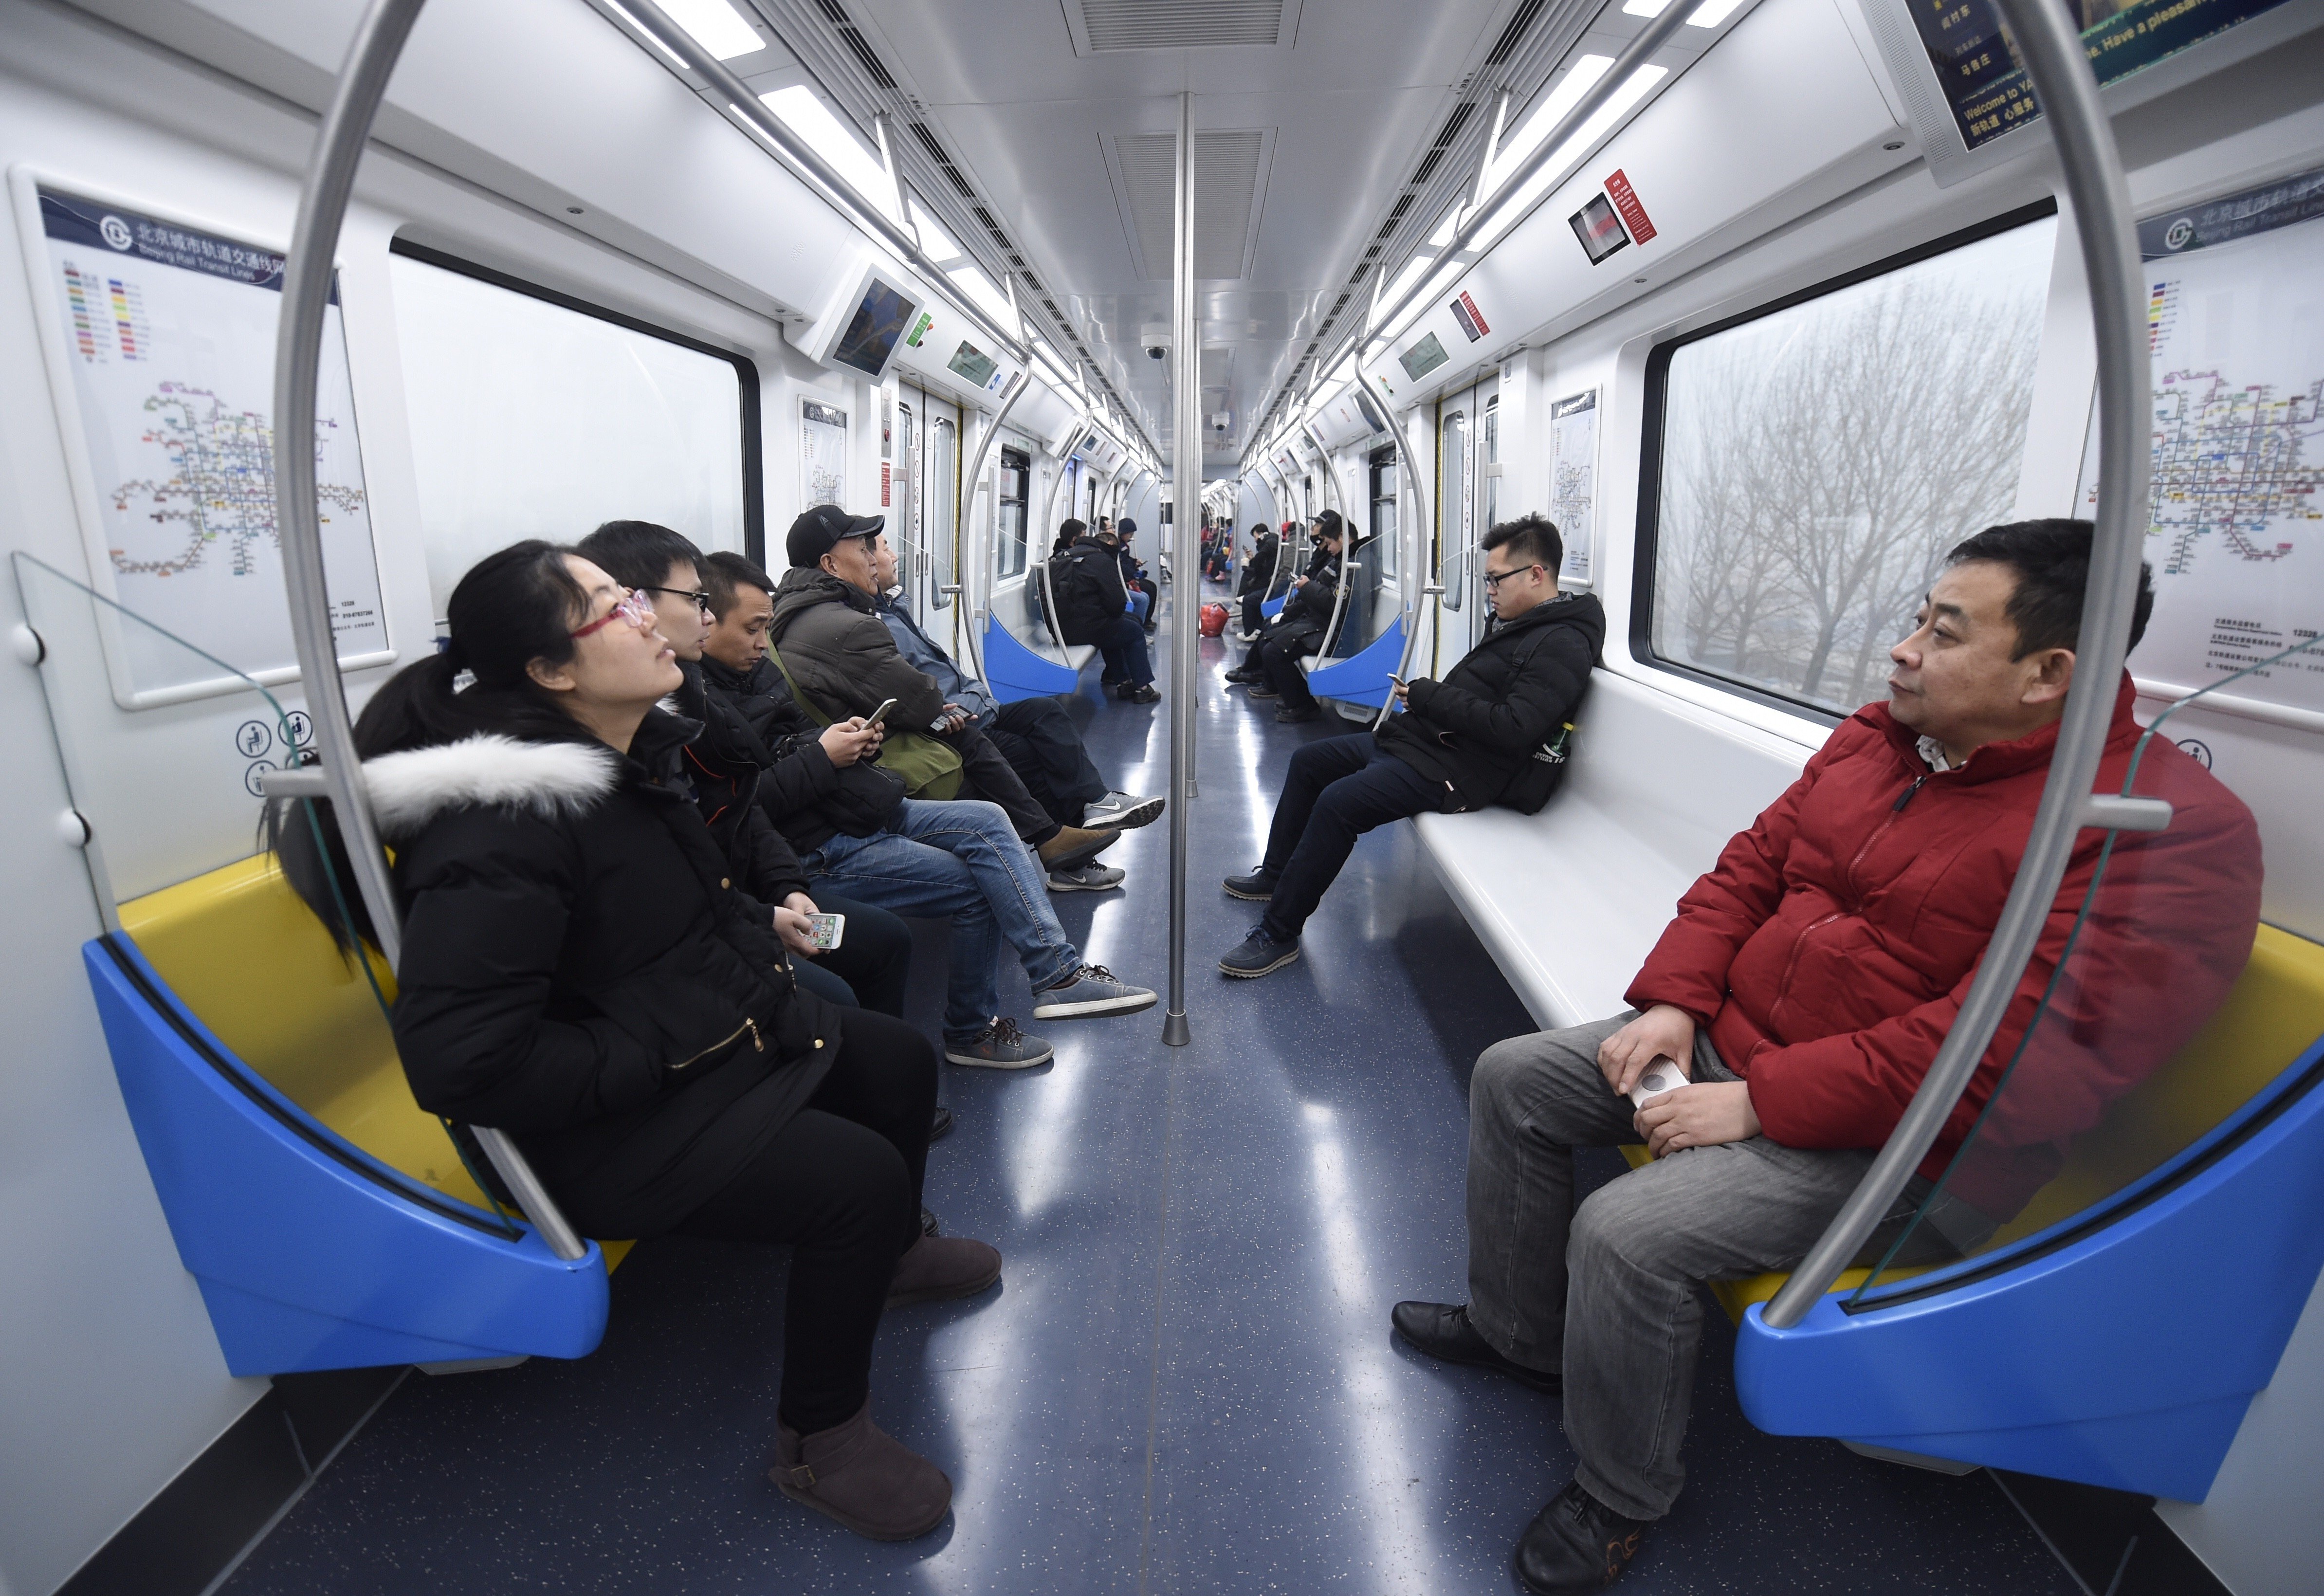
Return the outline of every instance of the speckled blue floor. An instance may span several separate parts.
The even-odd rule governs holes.
[[[1059,1047],[1055,1065],[1016,1075],[945,1068],[960,1130],[933,1150],[928,1195],[950,1231],[989,1238],[1007,1255],[1005,1286],[982,1299],[898,1313],[881,1327],[873,1398],[882,1425],[939,1462],[957,1487],[952,1520],[919,1543],[875,1545],[780,1498],[768,1482],[785,1260],[770,1251],[672,1240],[641,1245],[614,1277],[612,1326],[590,1359],[439,1379],[413,1374],[225,1588],[233,1596],[522,1591],[842,1592],[895,1588],[945,1592],[1510,1592],[1513,1540],[1572,1470],[1554,1400],[1472,1371],[1434,1366],[1389,1340],[1387,1310],[1397,1298],[1464,1296],[1462,1185],[1468,1069],[1483,1046],[1531,1024],[1400,826],[1368,836],[1306,934],[1303,961],[1260,983],[1226,982],[1213,964],[1257,918],[1215,882],[1256,863],[1286,760],[1302,739],[1352,729],[1334,721],[1288,728],[1218,682],[1228,648],[1205,642],[1188,953],[1192,1047],[1163,1047],[1160,1013],[1044,1028]],[[1713,1310],[1689,1448],[1691,1487],[1621,1585],[1633,1591],[1941,1591],[2072,1596],[2076,1584],[1983,1474],[1951,1479],[1856,1458],[1833,1443],[1762,1436],[1736,1408],[1726,1320]],[[1106,856],[1130,872],[1127,891],[1056,899],[1088,956],[1159,989],[1166,974],[1167,822],[1130,835]],[[1167,711],[1103,702],[1089,686],[1076,706],[1101,767],[1122,789],[1164,791]],[[920,1019],[933,1029],[940,983],[927,979]],[[1610,1151],[1588,1163],[1595,1181],[1620,1172]],[[1028,1011],[1021,975],[1003,1001]]]

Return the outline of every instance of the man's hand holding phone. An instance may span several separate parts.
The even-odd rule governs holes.
[[[878,750],[882,736],[881,728],[862,717],[853,718],[827,726],[817,741],[835,767],[848,767]]]

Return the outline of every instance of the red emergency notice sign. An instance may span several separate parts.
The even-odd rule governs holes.
[[[1616,169],[1607,180],[1604,186],[1635,243],[1642,245],[1656,236],[1656,232],[1628,180],[1621,170]]]

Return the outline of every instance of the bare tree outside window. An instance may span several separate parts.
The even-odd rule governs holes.
[[[1846,713],[1879,693],[1889,646],[1902,636],[1944,552],[1977,530],[2009,516],[2020,476],[2056,223],[2044,218],[1700,339],[1674,352],[1667,370],[1653,641],[1659,657]]]

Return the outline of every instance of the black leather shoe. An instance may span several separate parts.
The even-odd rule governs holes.
[[[1239,668],[1223,673],[1223,680],[1240,685],[1264,681],[1264,671],[1253,669]]]
[[[953,1112],[948,1106],[937,1104],[934,1110],[928,1139],[931,1143],[950,1133],[955,1128]]]
[[[1515,1549],[1517,1573],[1526,1589],[1539,1596],[1561,1596],[1600,1590],[1618,1580],[1637,1552],[1650,1522],[1624,1518],[1596,1501],[1574,1481],[1538,1513]]]
[[[1562,1395],[1562,1376],[1559,1372],[1529,1368],[1507,1358],[1487,1342],[1469,1321],[1466,1305],[1406,1301],[1395,1305],[1390,1318],[1396,1333],[1418,1351],[1443,1361],[1473,1365],[1505,1374],[1531,1388],[1553,1395]]]

